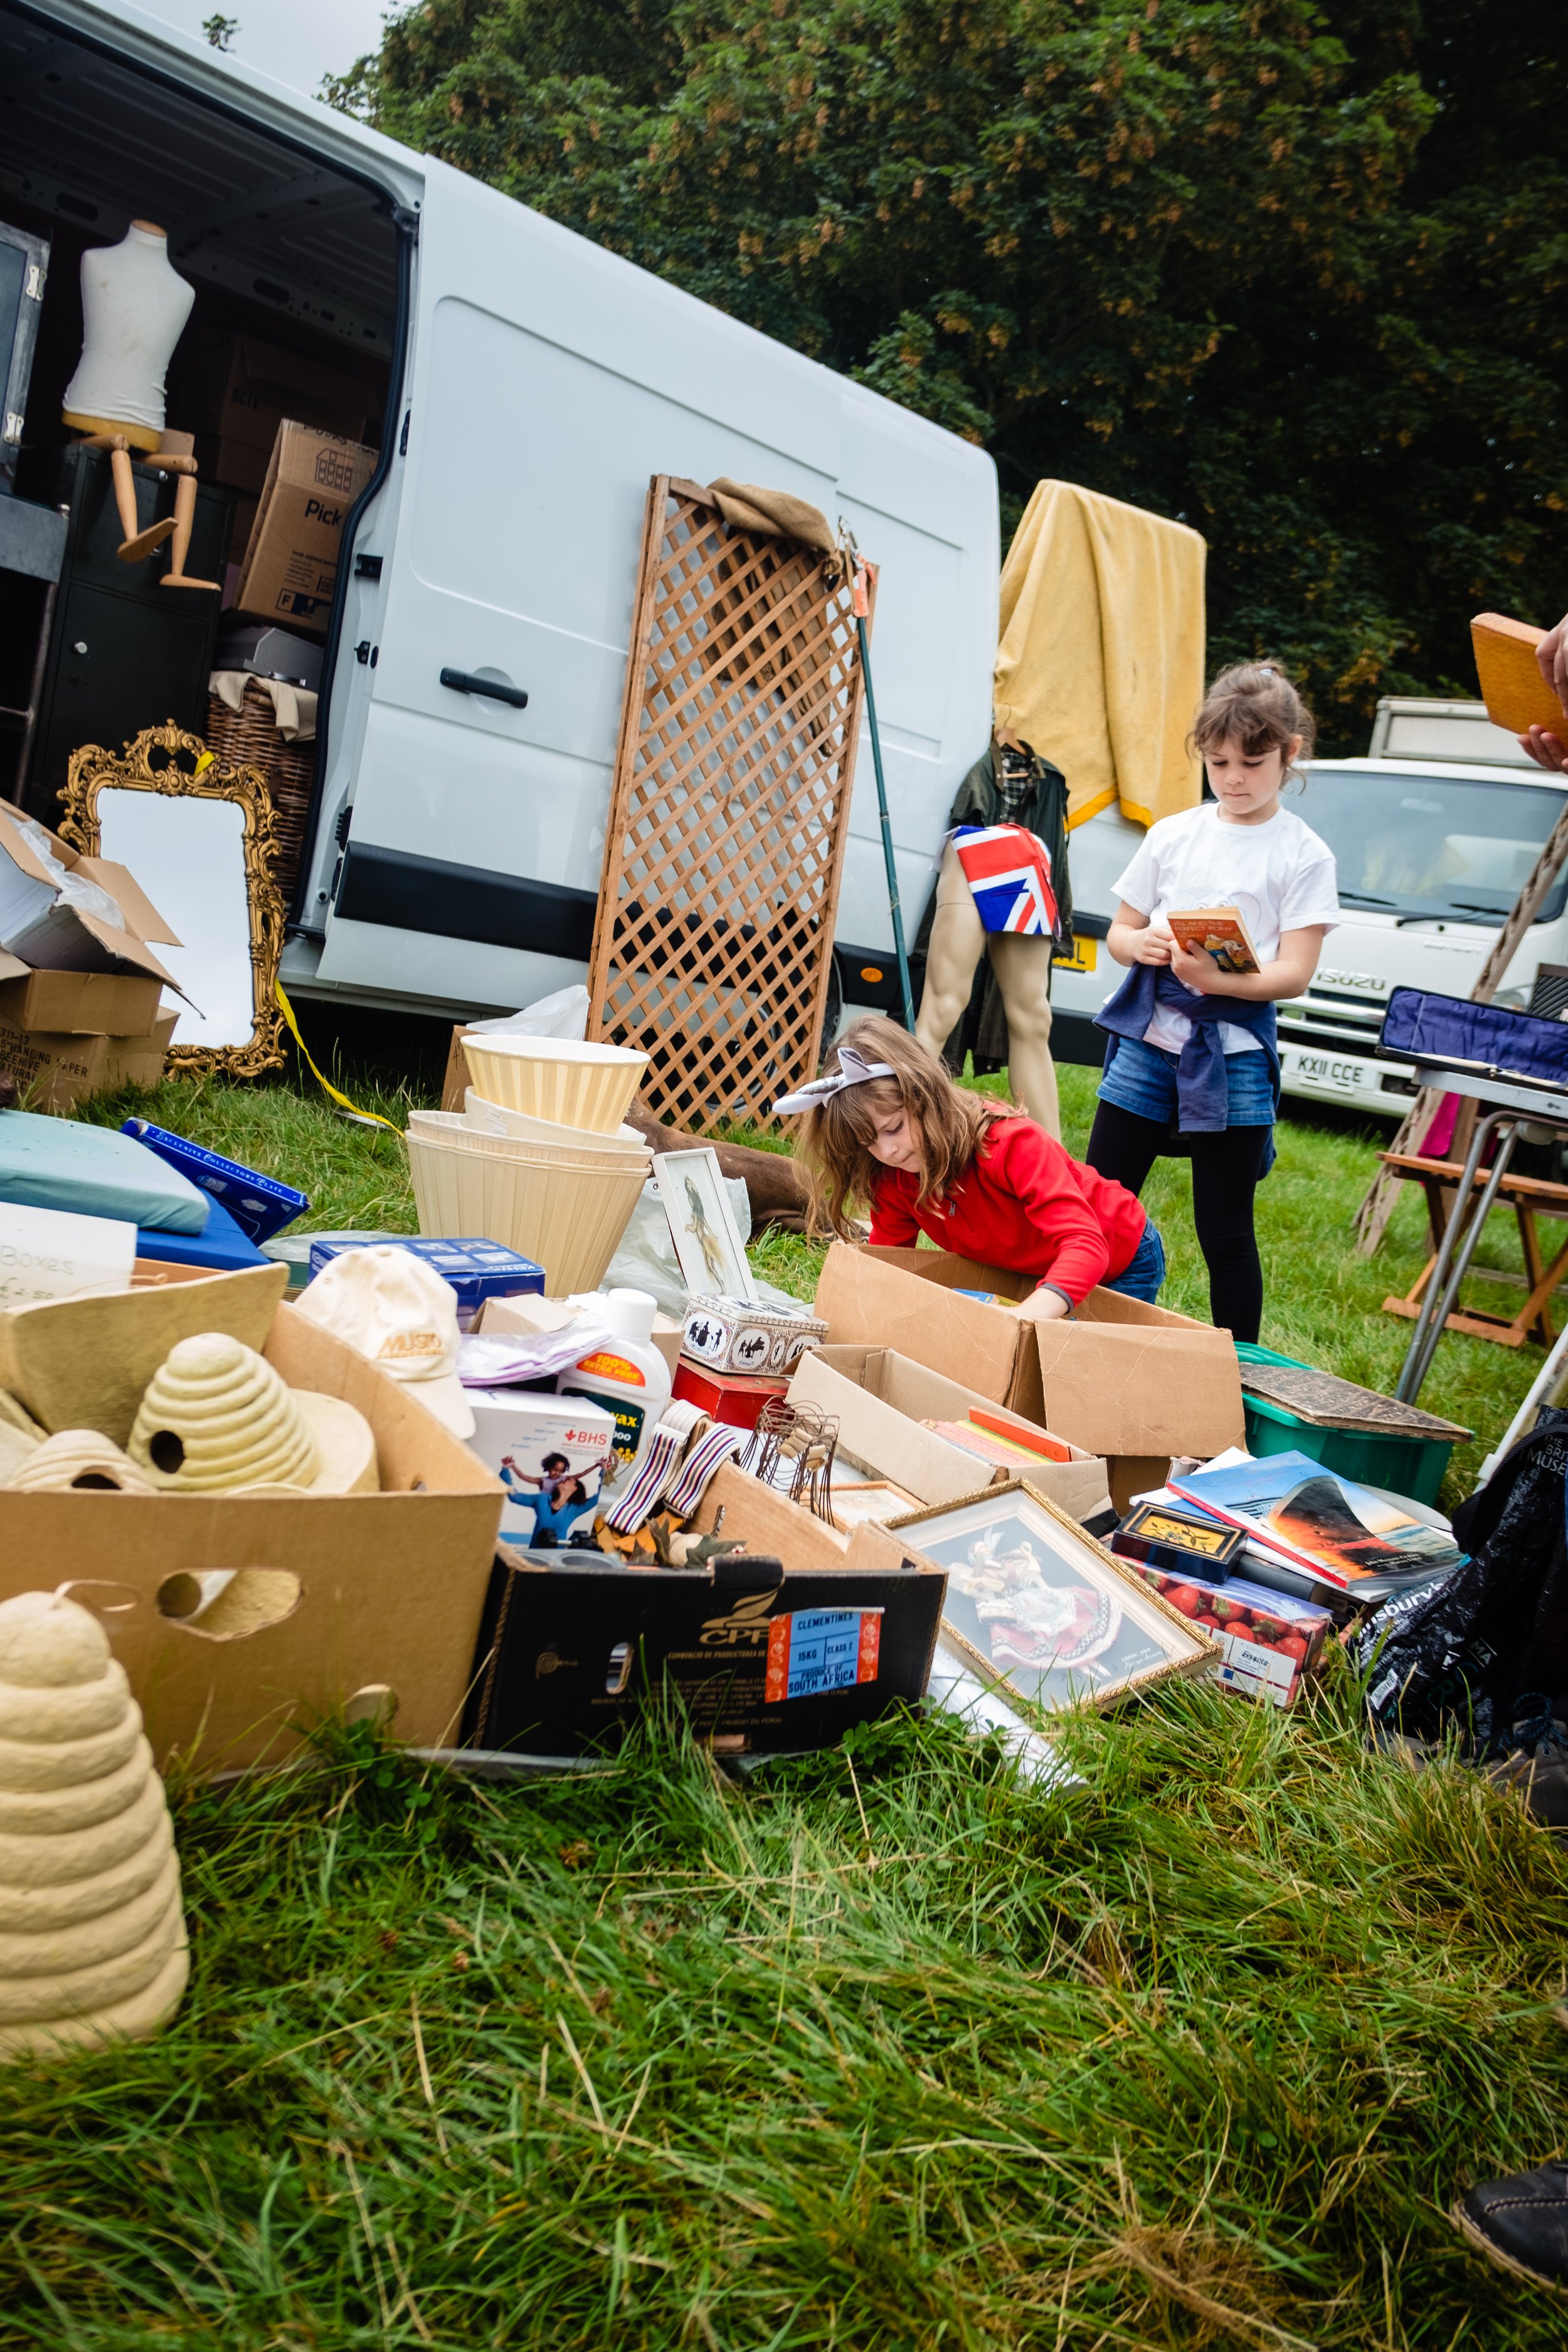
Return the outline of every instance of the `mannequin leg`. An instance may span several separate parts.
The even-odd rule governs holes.
[[[110,453],[112,483],[123,540],[117,552],[119,561],[132,564],[144,560],[174,531],[175,522],[168,518],[140,531],[135,492],[135,480],[127,439],[121,434],[86,436],[87,446],[106,448]]]
[[[174,472],[176,477],[175,501],[170,569],[159,584],[165,587],[218,590],[217,583],[186,577],[184,570],[195,520],[196,461],[193,458],[161,454],[155,461],[163,470]]]
[[[1057,1140],[1060,1134],[1058,1085],[1049,1043],[1052,1013],[1048,996],[1051,947],[1048,938],[992,933],[987,943],[1006,1013],[1009,1045],[1008,1078],[1013,1099]]]
[[[917,1040],[938,1056],[961,1021],[971,995],[975,970],[985,949],[986,935],[952,841],[945,847],[938,881],[936,907],[929,947],[923,991],[915,1030]]]

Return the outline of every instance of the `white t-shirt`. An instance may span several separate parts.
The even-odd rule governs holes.
[[[1276,960],[1282,932],[1312,926],[1336,927],[1340,919],[1334,855],[1294,813],[1282,807],[1265,824],[1248,825],[1222,820],[1218,803],[1210,802],[1155,823],[1112,889],[1120,899],[1153,919],[1175,911],[1236,905],[1264,965]],[[1184,1015],[1161,1006],[1145,1033],[1145,1043],[1179,1054],[1194,1026]],[[1262,1049],[1258,1039],[1241,1026],[1221,1022],[1217,1031],[1226,1054]]]

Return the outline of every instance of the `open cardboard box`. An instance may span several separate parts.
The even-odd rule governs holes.
[[[0,924],[5,950],[23,969],[40,968],[67,972],[122,972],[128,966],[169,986],[176,985],[148,943],[182,944],[124,866],[80,855],[52,834],[47,835],[51,853],[62,866],[105,889],[123,918],[123,929],[59,898],[57,882],[23,832],[15,815],[0,809]],[[5,977],[17,977],[8,965]]]
[[[829,1324],[828,1344],[886,1346],[1106,1460],[1111,1497],[1121,1511],[1134,1494],[1163,1483],[1172,1454],[1207,1456],[1245,1441],[1245,1426],[1238,1364],[1229,1333],[1102,1288],[1094,1289],[1068,1318],[1050,1319],[1032,1311],[1034,1286],[1026,1276],[978,1265],[947,1252],[834,1244],[816,1288],[816,1312]],[[969,1288],[992,1293],[1015,1305],[990,1305],[958,1294]]]
[[[463,1744],[558,1756],[616,1746],[647,1697],[673,1696],[695,1732],[721,1753],[783,1753],[824,1746],[900,1703],[917,1704],[928,1685],[947,1577],[878,1527],[858,1528],[848,1543],[729,1465],[713,1483],[729,1505],[725,1531],[747,1531],[762,1557],[721,1558],[702,1570],[642,1571],[584,1555],[502,1553],[490,1584]],[[819,1530],[818,1558],[809,1559],[799,1522]]]
[[[909,1491],[921,1504],[934,1505],[972,1496],[979,1487],[1022,1475],[1076,1519],[1088,1519],[1109,1506],[1105,1462],[1064,1439],[1072,1458],[992,1467],[920,1424],[928,1418],[963,1423],[973,1406],[995,1408],[995,1400],[966,1388],[888,1347],[829,1344],[804,1356],[790,1383],[790,1401],[814,1404],[838,1418],[838,1452]],[[1040,1433],[1026,1417],[997,1412],[1031,1435]]]
[[[137,1347],[136,1313],[162,1336],[178,1320],[189,1330],[261,1326],[265,1355],[289,1384],[343,1397],[367,1417],[375,1434],[382,1493],[342,1496],[261,1496],[0,1492],[0,1596],[69,1584],[86,1605],[95,1604],[138,1701],[159,1763],[177,1754],[206,1770],[281,1760],[314,1720],[358,1695],[413,1746],[449,1745],[462,1714],[500,1514],[501,1490],[479,1462],[412,1394],[341,1341],[276,1299],[281,1267],[227,1276],[142,1285],[115,1297],[63,1300],[0,1318],[15,1326],[67,1312],[94,1308],[114,1322],[120,1343]],[[189,1617],[198,1574],[239,1570],[205,1619]],[[26,1363],[60,1368],[34,1328],[20,1350]],[[123,1373],[106,1375],[105,1402],[124,1392]]]

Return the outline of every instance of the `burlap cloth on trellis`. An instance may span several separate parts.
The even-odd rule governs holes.
[[[838,554],[837,540],[819,509],[789,493],[719,478],[709,486],[709,493],[731,526],[762,535],[788,537],[830,556]]]

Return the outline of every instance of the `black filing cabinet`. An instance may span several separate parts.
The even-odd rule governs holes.
[[[69,508],[68,536],[25,804],[52,824],[73,750],[93,743],[117,751],[142,729],[170,721],[199,734],[205,727],[221,596],[214,590],[162,586],[172,559],[168,541],[140,564],[121,563],[117,552],[122,535],[107,452],[78,446],[24,450],[17,486],[38,505]],[[198,483],[186,574],[222,583],[235,503],[232,493]],[[134,465],[139,530],[174,512],[175,478],[141,461]]]

